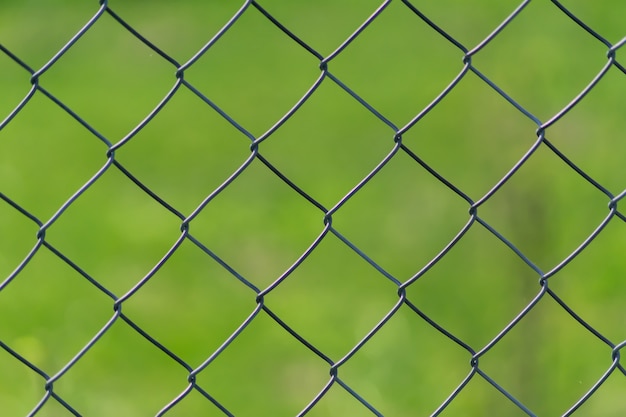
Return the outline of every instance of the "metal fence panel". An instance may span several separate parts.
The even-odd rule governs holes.
[[[103,0],[79,3],[5,2],[0,13],[0,404],[3,415],[238,415],[530,415],[625,415],[626,370],[623,366],[626,218],[619,205],[625,194],[626,70],[620,55],[626,34],[624,2],[536,1],[369,1],[121,2]]]

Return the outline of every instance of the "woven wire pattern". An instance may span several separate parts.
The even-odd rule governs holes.
[[[593,131],[581,121],[611,97],[625,97],[625,68],[618,58],[626,37],[613,39],[574,2],[544,1],[501,4],[487,32],[469,41],[439,9],[421,1],[362,2],[355,10],[348,36],[322,42],[300,26],[312,10],[284,11],[294,6],[268,1],[247,1],[234,7],[207,3],[204,12],[215,10],[215,31],[207,23],[200,48],[174,54],[178,34],[133,24],[134,15],[121,3],[103,0],[92,5],[75,32],[42,63],[21,53],[20,42],[6,36],[0,46],[6,84],[20,87],[23,94],[4,96],[0,126],[2,233],[0,358],[3,403],[20,415],[368,415],[550,415],[623,415],[626,371],[620,357],[626,341],[623,324],[625,216],[619,205],[625,191],[623,129]],[[116,90],[110,79],[90,80],[118,97],[109,102],[54,72],[69,72],[90,48],[121,52],[120,60],[98,74],[119,71],[127,86],[149,86],[150,94]],[[577,37],[530,62],[539,44],[557,42],[545,34],[517,49],[496,44],[545,26],[543,20],[558,19]],[[567,60],[565,73],[549,59],[554,50],[574,59],[586,41],[596,51],[583,71]],[[401,80],[386,98],[374,95],[392,80],[427,67],[437,79]],[[607,293],[615,297],[591,311],[580,298]],[[156,73],[126,65],[135,52],[144,55]],[[229,51],[238,35],[247,43],[249,57]],[[619,126],[621,112],[611,100],[605,119]],[[44,125],[45,138],[29,132],[19,123]],[[72,126],[74,138],[57,126],[55,117]],[[532,67],[552,75],[548,81],[533,78]],[[420,29],[379,45],[408,27]],[[104,28],[123,37],[122,41],[101,35]],[[226,70],[220,68],[225,56],[236,60]],[[462,22],[464,11],[456,9],[452,22]],[[512,62],[511,68],[489,65],[500,60]],[[510,54],[489,60],[490,50]],[[510,78],[529,78],[522,88]],[[180,108],[177,99],[194,103]],[[338,127],[323,125],[333,118]]]

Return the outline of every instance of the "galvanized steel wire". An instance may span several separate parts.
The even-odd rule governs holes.
[[[235,415],[231,407],[198,381],[198,377],[218,358],[262,315],[269,319],[327,365],[328,379],[300,410],[299,416],[311,412],[332,388],[341,389],[358,401],[364,410],[374,415],[383,415],[375,398],[369,398],[342,378],[342,370],[401,309],[411,310],[419,319],[468,354],[466,374],[437,407],[429,411],[430,415],[442,415],[473,380],[482,379],[524,414],[535,417],[533,409],[481,366],[481,362],[540,304],[551,298],[574,321],[607,347],[606,365],[598,379],[561,412],[563,416],[578,415],[577,411],[613,375],[626,376],[626,370],[621,362],[622,349],[626,344],[626,333],[619,339],[609,337],[590,324],[551,287],[551,278],[559,273],[600,235],[610,222],[626,222],[626,216],[620,206],[626,190],[612,190],[580,167],[549,139],[551,130],[610,73],[624,76],[626,69],[618,56],[626,38],[611,41],[602,36],[602,27],[592,27],[567,8],[567,2],[551,1],[550,6],[579,26],[579,30],[603,46],[606,52],[601,68],[571,100],[547,118],[539,117],[491,77],[488,70],[481,70],[479,56],[525,12],[530,0],[514,5],[507,16],[478,44],[465,44],[438,25],[437,17],[425,13],[419,0],[402,0],[393,3],[454,48],[458,56],[457,72],[429,103],[406,121],[386,115],[350,85],[349,81],[333,72],[333,63],[386,12],[392,1],[384,1],[329,54],[319,52],[299,35],[299,28],[282,21],[272,11],[280,6],[264,6],[265,1],[246,1],[216,33],[207,33],[207,42],[185,61],[169,55],[116,12],[116,1],[101,0],[93,5],[93,16],[44,64],[35,66],[8,46],[0,45],[0,52],[29,75],[30,86],[26,95],[13,105],[10,113],[1,115],[0,131],[7,129],[35,97],[43,97],[68,115],[102,145],[105,163],[48,217],[37,217],[29,206],[0,188],[1,203],[38,228],[31,249],[7,276],[0,277],[0,305],[3,301],[2,293],[19,281],[25,268],[46,250],[58,257],[95,289],[108,297],[112,310],[109,320],[68,360],[56,368],[42,368],[0,333],[0,353],[22,364],[26,372],[37,373],[41,396],[27,415],[43,415],[47,403],[56,402],[73,415],[83,415],[81,409],[65,398],[58,384],[111,329],[124,323],[164,354],[162,361],[172,361],[186,373],[186,388],[173,398],[162,398],[162,408],[156,415],[175,413],[179,403],[192,393],[199,394],[212,404],[215,415]],[[465,202],[466,222],[437,254],[411,276],[397,276],[385,269],[374,256],[342,232],[341,225],[334,222],[336,215],[398,156],[407,157],[427,173],[440,187]],[[180,227],[177,239],[156,264],[124,293],[116,292],[81,267],[81,260],[69,257],[47,239],[47,231],[60,220],[72,216],[70,208],[111,170],[121,173],[127,181],[167,211]],[[194,220],[254,164],[261,163],[266,171],[285,184],[318,213],[320,227],[317,235],[294,262],[268,285],[258,286],[226,261],[210,242],[198,237],[194,230]],[[59,93],[46,87],[46,77],[50,70],[104,18],[113,18],[120,32],[125,30],[171,68],[171,80],[167,92],[146,116],[122,137],[107,136],[61,99]],[[231,334],[200,364],[188,363],[123,311],[125,304],[138,293],[185,243],[194,245],[242,286],[247,287],[256,306]],[[186,73],[234,27],[242,17],[251,14],[259,15],[314,59],[318,76],[284,114],[261,134],[253,134],[246,124],[220,106],[220,101],[185,77]],[[317,93],[320,86],[330,84],[340,88],[387,129],[388,151],[366,175],[338,200],[329,205],[316,198],[264,153],[264,148],[293,116]],[[535,276],[537,285],[532,296],[518,313],[483,346],[469,343],[432,317],[406,292],[443,259],[470,231],[482,227],[504,244]],[[249,141],[240,141],[248,157],[215,188],[206,188],[203,200],[188,212],[155,191],[120,158],[128,146],[183,89],[194,95]],[[273,310],[266,298],[286,282],[331,234],[364,260],[393,290],[396,303],[347,351],[339,358],[323,350],[290,324],[290,319]],[[408,143],[404,138],[470,76],[476,76],[535,128],[524,133],[533,138],[531,144],[496,182],[483,195],[472,195],[431,165],[414,143]],[[539,149],[549,151],[588,185],[605,196],[606,215],[574,250],[549,269],[545,269],[486,218],[481,217],[481,209],[505,188],[520,169],[533,159]],[[414,40],[407,37],[405,48],[410,55]],[[3,317],[3,321],[20,325],[17,317]],[[63,148],[63,138],[54,139]],[[395,242],[388,242],[392,252]],[[406,233],[421,233],[415,229]]]

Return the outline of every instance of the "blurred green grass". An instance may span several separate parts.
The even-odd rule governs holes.
[[[401,152],[333,216],[333,227],[400,281],[408,280],[438,253],[468,221],[468,204]],[[180,236],[180,221],[111,166],[46,232],[47,241],[117,296],[122,296],[149,272]],[[293,264],[323,229],[323,213],[288,187],[259,162],[255,161],[190,223],[190,233],[256,286],[264,289]],[[106,14],[39,80],[41,85],[112,142],[121,141],[155,106],[175,83],[175,67],[146,47]],[[327,209],[333,206],[393,149],[393,131],[327,78],[311,98],[259,148],[262,155]],[[185,74],[185,78],[255,136],[260,136],[288,111],[319,76],[319,62],[252,8]],[[249,157],[250,140],[183,86],[162,111],[116,153],[116,160],[165,201],[187,216]],[[329,70],[399,128],[409,122],[463,69],[462,53],[414,16],[401,2],[394,2],[351,44],[328,64]],[[198,367],[254,311],[256,294],[187,240],[143,287],[123,304],[123,313],[192,367]],[[440,104],[402,137],[405,145],[474,200],[480,199],[534,143],[536,125],[470,72]],[[408,298],[432,319],[479,351],[539,292],[538,276],[492,234],[475,223],[464,238],[424,276],[407,289]],[[267,306],[331,359],[338,362],[397,302],[396,287],[330,233],[290,277],[264,298]],[[533,2],[492,42],[472,58],[474,66],[544,122],[574,98],[604,65],[606,48],[547,2]],[[561,415],[598,380],[611,363],[611,350],[566,314],[553,300],[546,297],[480,361],[481,369],[540,416]],[[0,292],[0,339],[49,375],[57,373],[113,316],[113,301],[43,247],[16,278]],[[386,416],[430,415],[470,371],[470,355],[404,306],[339,372],[340,378]],[[479,208],[479,214],[546,272],[576,248],[607,215],[607,199],[543,146],[498,193]],[[0,191],[44,222],[106,163],[106,146],[45,96],[39,92],[0,133]],[[225,352],[198,375],[198,383],[236,415],[296,415],[329,380],[328,366],[261,312]],[[186,388],[188,372],[119,320],[54,386],[54,391],[84,416],[153,415]],[[546,132],[547,138],[614,195],[624,190],[624,74],[613,68],[585,99]],[[550,281],[550,287],[583,318],[616,344],[624,339],[624,223],[614,218],[594,242]],[[109,2],[110,7],[149,40],[182,64],[191,58],[242,5],[235,2],[212,1],[150,2]],[[4,2],[0,9],[0,40],[4,46],[37,70],[97,11],[97,2]],[[331,54],[379,5],[377,1],[305,2],[265,1],[260,4],[323,56]],[[516,2],[414,2],[427,16],[471,50],[515,8]],[[44,380],[5,352],[0,351],[0,414],[25,416],[44,395]],[[0,277],[7,277],[35,245],[38,226],[5,203],[0,204]],[[477,375],[442,415],[523,415],[522,411]],[[624,35],[624,3],[613,0],[590,6],[581,0],[563,3],[614,44]],[[0,118],[4,118],[30,90],[29,74],[2,53],[0,57]],[[615,373],[581,409],[583,415],[622,416],[625,380]],[[371,415],[336,384],[308,416]],[[223,415],[194,391],[167,415]],[[50,399],[37,416],[70,415]]]

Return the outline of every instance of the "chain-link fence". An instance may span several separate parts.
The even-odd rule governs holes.
[[[118,2],[4,2],[0,9],[0,370],[0,415],[83,415],[241,415],[398,416],[439,415],[622,416],[626,411],[626,370],[620,357],[625,343],[625,216],[619,204],[625,194],[626,70],[619,56],[626,32],[624,2],[542,1],[374,1]]]

